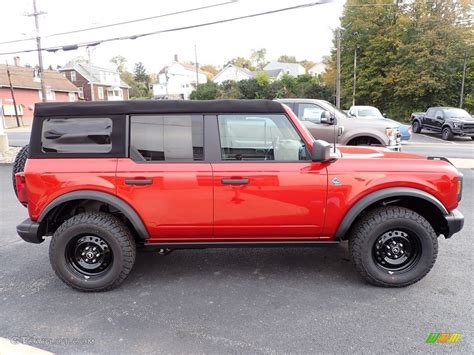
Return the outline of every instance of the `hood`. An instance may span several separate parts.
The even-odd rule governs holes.
[[[343,158],[356,159],[378,158],[399,159],[421,159],[426,160],[426,157],[420,155],[408,153],[396,152],[390,150],[382,147],[369,147],[347,146],[340,146],[338,148]]]
[[[366,125],[371,127],[390,128],[398,128],[399,124],[392,121],[392,120],[384,118],[369,118],[366,117],[362,118],[349,118],[347,119],[353,120],[357,120],[357,123],[360,124]],[[343,125],[342,121],[341,124]]]

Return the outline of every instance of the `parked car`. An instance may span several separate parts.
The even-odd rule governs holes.
[[[401,150],[401,138],[399,129],[397,124],[387,121],[368,119],[357,119],[350,117],[330,103],[324,100],[306,99],[278,99],[278,101],[288,105],[308,129],[315,139],[321,139],[331,143],[335,142],[344,145],[358,145],[381,146],[397,151]],[[324,112],[334,118],[334,120],[321,119]]]
[[[356,105],[351,107],[348,111],[349,116],[356,118],[362,118],[384,120],[398,125],[400,132],[402,140],[409,140],[412,135],[412,129],[411,125],[406,125],[391,119],[387,118],[385,114],[382,114],[378,108],[371,106],[362,106]]]
[[[460,108],[446,107],[431,107],[424,113],[420,112],[416,112],[411,115],[411,122],[414,133],[419,133],[424,129],[435,132],[440,133],[443,140],[450,140],[454,138],[454,136],[467,136],[474,140],[474,118],[466,111]]]
[[[403,287],[417,282],[429,272],[437,257],[439,235],[449,238],[462,228],[464,218],[457,208],[462,192],[462,175],[445,159],[436,159],[367,147],[341,147],[334,151],[329,143],[313,138],[289,108],[276,101],[150,101],[51,103],[37,103],[29,146],[15,162],[15,191],[20,202],[28,208],[29,218],[17,226],[18,235],[29,243],[42,243],[48,236],[50,262],[57,276],[69,286],[82,291],[105,291],[118,286],[129,274],[135,262],[137,248],[165,254],[174,249],[228,247],[291,247],[336,245],[347,239],[356,270],[371,284],[387,287]]]

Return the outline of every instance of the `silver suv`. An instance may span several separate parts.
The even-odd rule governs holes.
[[[285,104],[290,107],[311,133],[315,139],[321,139],[331,143],[335,142],[344,145],[370,145],[383,146],[392,150],[400,151],[401,147],[401,137],[398,125],[387,121],[360,118],[356,119],[349,116],[327,101],[314,99],[278,99],[278,101]]]

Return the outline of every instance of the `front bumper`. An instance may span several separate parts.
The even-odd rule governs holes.
[[[26,242],[38,244],[43,242],[44,239],[40,232],[40,225],[38,222],[34,222],[29,219],[26,219],[20,224],[16,227],[18,235]]]
[[[454,234],[458,232],[463,228],[464,222],[464,217],[460,211],[456,209],[452,210],[449,214],[444,216],[447,226],[447,231],[448,232],[444,233],[446,239],[451,237]]]

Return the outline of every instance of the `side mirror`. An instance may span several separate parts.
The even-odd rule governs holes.
[[[331,153],[331,146],[328,142],[321,140],[314,140],[313,145],[311,153],[311,158],[313,162],[327,162],[331,160],[332,160]]]
[[[443,119],[442,116],[436,116],[436,119],[441,120]]]
[[[321,114],[320,123],[328,124],[331,125],[335,124],[335,120],[336,122],[334,115],[327,111],[323,111]]]

